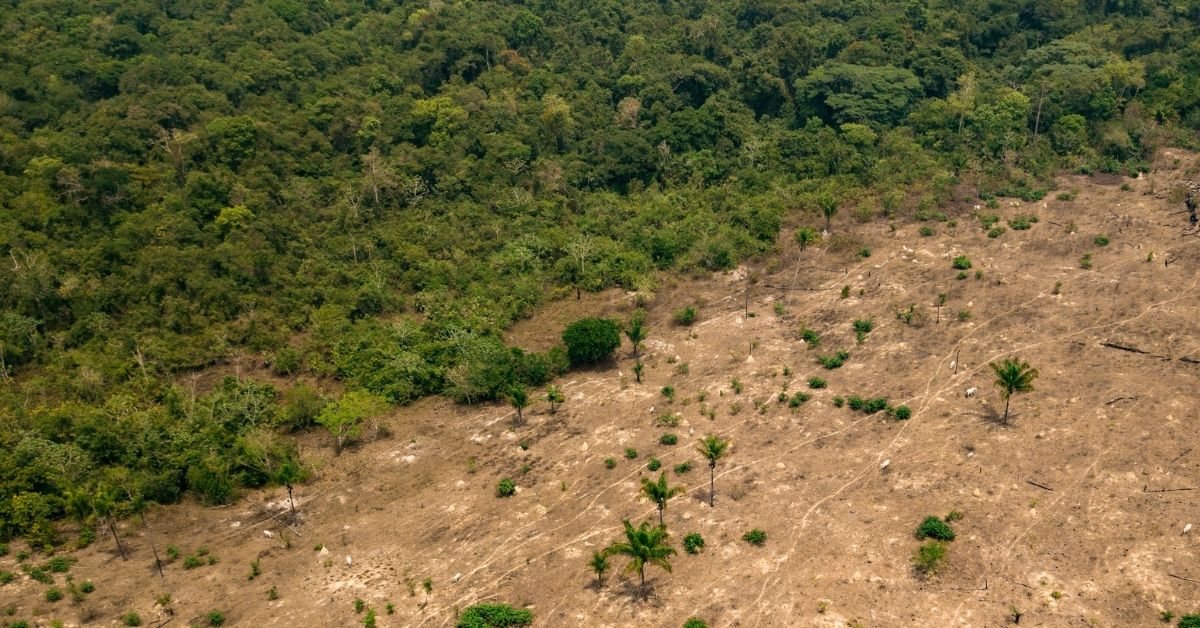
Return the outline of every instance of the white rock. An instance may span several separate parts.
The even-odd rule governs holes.
[[[348,555],[347,555],[345,559],[347,566],[351,566],[353,564],[352,557]]]
[[[880,464],[880,469],[883,470],[887,469],[890,465],[890,459],[887,459]]]
[[[1188,534],[1192,528],[1194,526],[1190,523],[1186,525],[1185,526],[1183,530],[1183,534]]]
[[[263,533],[266,538],[273,538],[274,534],[272,531],[268,530],[263,530]]]
[[[977,388],[975,387],[971,387],[965,390],[965,396],[969,398],[974,396],[977,392]]]
[[[456,583],[460,581],[462,577],[461,573],[456,573],[451,577],[452,582]]]

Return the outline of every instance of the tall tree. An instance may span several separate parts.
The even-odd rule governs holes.
[[[715,435],[711,434],[700,440],[697,450],[702,456],[708,460],[708,464],[710,468],[710,491],[709,495],[710,507],[715,505],[715,468],[718,461],[726,455],[731,444],[730,440],[725,440]]]
[[[632,315],[629,320],[625,332],[632,345],[632,354],[635,359],[638,357],[641,344],[647,336],[645,325],[645,319],[646,315],[645,311],[639,308]]]
[[[604,550],[604,556],[622,555],[630,559],[626,567],[626,572],[636,572],[640,579],[640,588],[645,592],[645,578],[644,571],[647,564],[656,565],[668,572],[672,571],[669,559],[678,552],[667,544],[668,533],[664,526],[654,526],[642,521],[636,529],[628,520],[623,520],[625,541],[617,541]]]
[[[519,384],[511,386],[506,397],[516,412],[516,417],[515,424],[520,425],[524,424],[523,411],[529,404],[528,394],[525,388]]]
[[[558,386],[552,385],[548,388],[546,398],[550,405],[550,414],[556,414],[557,412],[558,406],[565,402],[566,398],[564,394]]]
[[[1014,358],[1008,358],[999,363],[991,363],[990,365],[996,376],[994,383],[1000,389],[1002,398],[1006,401],[1003,417],[1004,425],[1008,423],[1010,401],[1013,394],[1033,391],[1033,381],[1038,377],[1039,373],[1027,363]]]
[[[602,586],[604,576],[610,567],[610,565],[606,558],[604,553],[600,551],[594,551],[588,563],[589,568],[593,570],[597,577],[597,586]]]
[[[825,220],[825,231],[829,232],[831,228],[831,221],[838,211],[838,202],[832,193],[824,192],[817,199],[820,210]]]
[[[641,493],[651,501],[655,503],[657,507],[660,519],[660,525],[665,525],[664,520],[664,511],[668,501],[673,497],[685,493],[684,488],[679,486],[669,486],[665,471],[656,482],[646,478],[642,479]]]

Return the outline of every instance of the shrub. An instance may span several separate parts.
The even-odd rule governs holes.
[[[708,628],[708,624],[703,620],[697,617],[690,617],[683,623],[683,628]]]
[[[990,238],[997,238],[1005,233],[1005,228],[1000,226],[995,226],[988,231],[986,235]]]
[[[733,378],[731,381],[731,388],[735,394],[741,394],[744,389],[743,383],[737,378]]]
[[[684,550],[689,554],[693,555],[697,554],[705,548],[705,542],[702,536],[698,533],[688,533],[684,538],[682,543]]]
[[[1087,253],[1081,258],[1080,263],[1080,267],[1083,269],[1091,269],[1093,265],[1092,258],[1092,253]]]
[[[636,459],[638,455],[637,449],[631,448],[626,448],[624,451],[624,456],[628,459]]]
[[[506,628],[522,626],[527,626],[533,622],[533,616],[530,611],[523,609],[515,609],[506,604],[485,603],[469,607],[459,615],[456,628]]]
[[[905,405],[901,405],[891,409],[892,417],[898,420],[907,420],[911,418],[911,409]]]
[[[95,589],[95,585],[90,581],[83,581],[79,587],[80,591],[86,594],[92,593]]]
[[[563,333],[562,338],[567,348],[567,355],[571,364],[577,366],[597,363],[609,358],[620,345],[620,329],[615,321],[597,318],[584,318],[569,325]]]
[[[1110,242],[1109,238],[1105,235],[1097,235],[1094,239],[1094,243],[1098,246],[1107,246]]]
[[[202,558],[198,556],[194,555],[189,555],[184,559],[183,563],[183,567],[188,570],[200,567],[205,563]]]
[[[956,256],[952,262],[952,266],[954,269],[963,270],[971,268],[972,266],[971,262],[968,257],[964,256]]]
[[[808,383],[809,387],[813,389],[821,389],[826,388],[827,382],[823,379],[819,377],[813,377],[809,378]]]
[[[651,457],[647,463],[647,469],[650,471],[657,471],[661,466],[661,462],[657,458]]]
[[[944,563],[946,554],[946,544],[940,541],[928,541],[918,547],[913,558],[913,562],[918,572],[926,576],[934,574],[941,568]]]
[[[45,599],[49,602],[55,602],[61,600],[63,596],[62,590],[53,587],[46,590],[44,596],[45,594]]]
[[[0,543],[0,557],[5,556],[8,554],[9,550],[8,545],[3,543]]]
[[[971,317],[971,311],[963,309],[965,310],[960,310],[957,314],[957,318],[960,322],[964,322],[968,321]]]
[[[604,464],[607,469],[611,469],[615,468],[616,464],[616,459],[612,457],[608,457],[604,459]]]
[[[372,608],[368,609],[362,621],[364,628],[376,628],[376,611]]]
[[[38,582],[45,584],[53,584],[53,577],[44,569],[40,567],[36,567],[32,568],[27,568],[26,571],[30,578]]]
[[[59,556],[53,558],[47,562],[44,568],[53,573],[64,573],[68,572],[75,561],[72,558],[64,556]]]
[[[15,574],[11,572],[7,571],[0,571],[0,585],[5,585],[10,583],[15,580]]]
[[[512,479],[508,478],[503,478],[498,482],[496,490],[496,497],[508,497],[514,495],[516,491],[516,486]]]
[[[935,235],[935,231],[932,227],[925,225],[927,226],[922,226],[919,230],[919,234],[924,237],[929,237]]]
[[[951,527],[935,516],[930,515],[926,517],[915,531],[915,535],[918,540],[929,538],[941,541],[954,541],[955,535]]]
[[[805,328],[800,332],[800,337],[809,345],[814,347],[818,345],[820,341],[820,335],[814,330],[809,328]]]
[[[763,546],[768,538],[766,532],[760,529],[755,528],[748,531],[743,535],[742,540],[746,541],[746,542],[756,546]]]
[[[1187,614],[1180,617],[1178,624],[1178,628],[1200,628],[1200,614]]]
[[[835,396],[832,401],[835,407],[839,408],[843,407],[844,403],[845,403],[845,399],[839,396]]]
[[[354,613],[362,613],[366,606],[365,602],[360,598],[355,598],[353,602]]]
[[[866,319],[855,319],[852,324],[854,331],[865,334],[871,332],[874,328],[875,324],[873,318],[868,318]]]
[[[655,418],[655,425],[661,427],[675,427],[679,425],[680,417],[673,413],[664,413]]]
[[[1035,217],[1032,221],[1030,217],[1018,216],[1007,221],[1009,228],[1017,231],[1030,229],[1033,222],[1037,222]]]
[[[143,623],[140,617],[136,612],[130,612],[123,615],[121,618],[123,624],[128,627],[134,627],[139,626]]]
[[[871,249],[867,247],[863,247],[858,250],[857,256],[864,258],[869,258],[871,255]]]
[[[818,356],[817,360],[823,367],[829,370],[840,368],[851,355],[845,351],[840,351],[832,355]]]
[[[673,319],[676,324],[684,326],[690,326],[696,321],[697,311],[693,306],[687,306],[678,310],[673,313]]]
[[[961,511],[953,510],[944,517],[944,521],[949,522],[955,521],[963,519],[965,515]]]
[[[660,391],[662,395],[668,399],[668,401],[673,402],[675,398],[675,389],[671,386],[663,386]]]
[[[678,440],[678,436],[673,433],[665,433],[660,436],[659,440],[660,444],[669,446],[677,444]]]
[[[810,399],[810,395],[802,392],[796,392],[788,401],[789,408],[794,408],[798,407]]]
[[[691,462],[685,462],[678,464],[673,467],[674,472],[681,475],[691,470],[692,466]]]
[[[173,560],[177,559],[180,555],[180,551],[178,547],[173,545],[168,545],[166,548],[166,553],[169,559]]]
[[[222,626],[225,622],[225,618],[222,612],[215,610],[211,610],[206,616],[209,626]]]

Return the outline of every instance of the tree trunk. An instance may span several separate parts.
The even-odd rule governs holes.
[[[660,527],[665,527],[664,518],[664,507],[661,505],[659,505],[658,509],[660,517]]]
[[[138,515],[144,530],[150,543],[155,560],[155,564],[160,577],[160,581],[165,582],[165,575],[162,566],[162,562],[157,552],[156,546],[153,540],[150,536],[149,530],[144,518],[144,515],[139,512]]]
[[[111,515],[106,517],[107,523],[116,545],[123,560],[128,560],[127,554],[120,540],[116,530],[114,521]]]
[[[710,507],[714,507],[715,487],[715,464],[710,464]]]
[[[1006,402],[1005,409],[1003,417],[1003,421],[1004,425],[1008,425],[1009,409],[1009,404],[1011,400],[1011,395],[1006,397]]]
[[[286,487],[288,493],[289,501],[289,505],[291,513],[293,526],[297,524],[297,520],[293,497],[293,487],[291,484],[287,484]]]

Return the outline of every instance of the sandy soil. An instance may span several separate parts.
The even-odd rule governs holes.
[[[148,624],[206,625],[205,613],[218,608],[237,626],[349,626],[361,621],[352,606],[356,597],[377,610],[379,626],[453,626],[456,611],[483,600],[532,608],[538,626],[677,626],[694,614],[717,626],[1003,626],[1019,608],[1022,626],[1153,626],[1162,611],[1200,612],[1200,528],[1184,533],[1185,525],[1200,522],[1199,383],[1200,348],[1200,238],[1181,235],[1184,219],[1143,180],[1097,180],[1064,176],[1059,187],[1080,189],[1074,201],[1001,202],[1001,219],[1034,212],[1041,220],[1030,229],[987,238],[964,205],[950,212],[958,227],[933,222],[937,235],[920,238],[917,224],[835,222],[835,231],[852,231],[873,250],[869,258],[786,245],[778,257],[725,275],[671,281],[650,302],[645,383],[635,383],[627,345],[614,364],[563,378],[567,404],[554,416],[539,401],[515,430],[507,406],[460,406],[441,399],[426,399],[389,417],[392,436],[336,457],[327,439],[314,436],[303,442],[319,478],[296,491],[302,522],[288,530],[283,491],[250,493],[226,509],[187,504],[152,511],[147,532],[130,520],[120,528],[133,556],[122,562],[107,536],[80,553],[72,577],[95,582],[97,590],[81,603],[44,601],[45,586],[22,576],[0,592],[17,617],[79,625],[116,625],[121,614],[136,610]],[[637,495],[651,455],[688,491],[665,510],[675,547],[685,533],[700,532],[708,544],[703,554],[675,556],[673,573],[648,569],[651,595],[642,600],[621,562],[600,588],[584,561],[618,536],[622,519],[656,520],[655,508]],[[631,296],[611,292],[557,303],[512,329],[512,342],[539,349],[581,314],[628,315]],[[945,570],[927,579],[913,572],[914,529],[924,516],[962,511]],[[988,363],[1009,356],[1024,358],[1041,371],[1033,392],[1014,397],[1012,420],[1004,426]],[[695,440],[710,432],[732,439],[732,453],[716,468],[716,506],[707,506],[708,470],[694,451]],[[833,407],[834,396],[883,396],[914,411],[908,422]],[[219,562],[186,571],[177,559],[159,580],[149,542],[187,552],[206,546]],[[780,391],[804,391],[815,374],[829,383],[795,411],[775,400]],[[670,312],[688,303],[700,303],[700,320],[690,328],[671,325]],[[814,356],[842,349],[852,354],[842,369],[824,370]],[[878,325],[858,346],[850,321],[870,316]],[[974,262],[968,279],[958,281],[950,260],[962,253]],[[512,498],[495,498],[495,484],[510,476],[520,488]],[[804,325],[822,333],[820,347],[808,348],[797,336]],[[748,317],[742,309],[747,269],[756,277]],[[770,535],[762,548],[740,540],[754,526]],[[911,303],[924,318],[909,325],[893,314]],[[1174,167],[1156,175],[1160,191],[1184,174]],[[678,428],[657,427],[654,420],[665,412],[680,414]],[[658,444],[665,430],[680,435],[674,447]],[[695,468],[680,476],[669,469],[686,460]],[[939,293],[948,294],[938,322],[934,303]],[[672,404],[658,391],[668,384],[678,392]],[[171,616],[154,598],[169,591]],[[1080,269],[1080,257],[1093,252],[1093,269]],[[1107,347],[1105,342],[1139,348],[1144,355]],[[16,571],[11,552],[0,569]],[[263,573],[247,580],[254,559]]]

